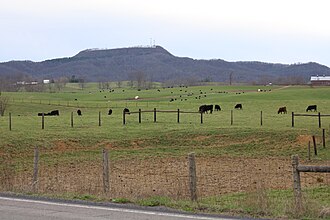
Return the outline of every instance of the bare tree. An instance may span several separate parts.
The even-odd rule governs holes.
[[[108,82],[101,82],[101,80],[98,84],[98,88],[101,89],[109,89],[110,87],[110,83]]]
[[[0,91],[4,91],[13,92],[19,91],[24,85],[24,82],[30,79],[29,78],[29,77],[21,73],[16,73],[8,74],[10,73],[5,73],[0,75]]]
[[[232,85],[233,76],[233,72],[231,71],[229,74],[229,85]]]
[[[25,85],[24,88],[26,92],[43,92],[45,89],[44,84],[39,84],[33,85],[29,84],[31,85]]]
[[[4,96],[0,96],[0,115],[3,116],[4,116],[5,110],[7,109],[8,105],[9,98]]]
[[[107,90],[110,89],[110,82],[105,82],[105,87]]]
[[[145,87],[146,79],[146,74],[144,72],[140,71],[135,73],[135,77],[137,84],[137,88],[140,88]]]
[[[60,77],[59,79],[55,80],[54,79],[54,84],[58,91],[60,91],[65,87],[67,82],[69,81],[67,77]]]
[[[85,87],[85,80],[81,78],[79,80],[79,87],[83,90]]]

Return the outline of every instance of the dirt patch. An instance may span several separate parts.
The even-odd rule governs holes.
[[[141,148],[143,146],[144,142],[143,140],[134,140],[132,141],[131,142],[131,148],[135,149],[136,148]]]
[[[72,141],[64,141],[61,140],[57,141],[53,144],[52,151],[59,153],[60,152],[66,152],[75,150],[80,149],[82,148],[80,144],[78,142]]]
[[[308,143],[310,141],[312,141],[312,137],[309,135],[300,135],[296,138],[296,142],[299,144],[304,144],[304,145]]]
[[[197,141],[202,141],[206,140],[210,138],[209,136],[196,136],[192,138],[192,140]]]

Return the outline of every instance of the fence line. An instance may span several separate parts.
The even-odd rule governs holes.
[[[330,173],[330,166],[312,166],[300,165],[299,163],[299,159],[298,155],[293,155],[292,157],[293,177],[293,185],[295,201],[295,211],[299,213],[302,209],[302,202],[301,183],[300,172],[319,172]]]
[[[321,115],[321,114],[319,111],[317,115],[313,114],[306,114],[296,113],[292,112],[292,127],[294,127],[295,122],[294,118],[295,120],[295,116],[311,117],[318,117],[318,124],[320,129],[321,127],[321,117],[330,117],[330,114],[325,114]]]
[[[13,103],[26,103],[43,105],[48,106],[60,106],[64,107],[83,108],[115,108],[136,107],[147,107],[151,104],[148,102],[141,102],[134,100],[130,100],[130,102],[124,101],[113,101],[109,102],[109,100],[105,103],[91,103],[89,104],[83,103],[79,101],[64,101],[56,100],[50,100],[32,99],[28,100],[24,99],[14,99],[10,100]],[[159,106],[167,106],[171,105],[171,102],[163,101],[165,102],[161,102],[153,103],[158,105]]]
[[[174,110],[157,110],[155,107],[154,110],[143,110],[139,109],[139,111],[135,111],[129,112],[125,111],[126,109],[123,110],[123,125],[127,124],[126,123],[126,115],[135,114],[139,114],[138,119],[139,123],[141,123],[142,119],[142,113],[153,113],[154,117],[154,122],[157,122],[157,113],[177,113],[177,123],[180,123],[180,113],[185,114],[200,114],[201,118],[201,124],[203,124],[203,113],[201,112],[184,111],[180,111],[180,109]]]
[[[96,152],[73,147],[72,149],[60,148],[56,150],[36,147],[29,157],[23,160],[13,157],[3,157],[0,166],[0,191],[51,193],[63,193],[67,192],[108,196],[112,198],[139,198],[157,195],[189,199],[195,201],[204,197],[221,195],[226,193],[243,192],[252,192],[260,187],[265,190],[272,189],[288,189],[292,187],[292,169],[290,160],[270,158],[261,158],[213,157],[197,156],[190,154],[186,157],[169,157],[165,158],[151,157],[143,158],[135,157],[119,160],[110,160],[111,156],[107,150],[101,150]],[[308,176],[308,184],[319,184],[318,176],[312,175]],[[298,171],[303,172],[305,168],[298,167]],[[75,156],[79,154],[79,159]]]

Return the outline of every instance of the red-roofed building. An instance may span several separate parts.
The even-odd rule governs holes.
[[[312,85],[319,86],[330,85],[330,76],[326,76],[324,75],[322,76],[311,76],[311,80],[310,80]]]

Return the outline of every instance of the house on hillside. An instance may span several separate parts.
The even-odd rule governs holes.
[[[311,81],[311,85],[320,86],[329,85],[330,87],[330,76],[324,76],[326,75],[320,76],[316,75],[318,76],[311,76],[310,83]]]

